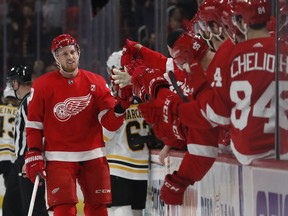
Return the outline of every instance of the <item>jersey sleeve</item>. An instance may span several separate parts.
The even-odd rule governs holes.
[[[114,108],[116,104],[116,102],[113,95],[104,78],[100,77],[98,81],[97,80],[98,87],[96,96],[97,100],[99,115],[98,117],[99,121],[104,128],[109,131],[116,131],[123,123],[124,119],[124,115],[119,115],[114,112]]]
[[[206,74],[207,78],[206,83],[203,81],[194,100],[190,100],[192,101],[187,103],[179,105],[179,111],[180,119],[184,121],[188,125],[195,127],[199,127],[199,125],[205,125],[209,122],[212,126],[216,124],[227,128],[230,123],[231,104],[229,97],[229,91],[226,90],[229,89],[229,84],[228,82],[229,78],[227,72],[227,67],[226,62],[219,63],[218,59],[224,59],[224,57],[221,53],[217,53],[207,69]]]
[[[187,151],[184,155],[183,159],[178,170],[178,175],[188,180],[189,180],[190,184],[194,184],[196,182],[201,180],[206,174],[210,169],[215,161],[218,154],[218,142],[219,132],[218,128],[202,129],[190,128],[188,132],[187,141]]]
[[[26,126],[27,142],[28,149],[35,148],[42,150],[43,150],[42,140],[43,138],[43,132],[44,110],[44,105],[45,107],[44,98],[44,93],[42,92],[40,87],[41,85],[40,81],[36,80],[35,80],[31,89],[31,93],[28,99],[29,104],[28,109],[27,123]]]
[[[169,58],[168,58],[160,53],[152,50],[148,48],[143,46],[140,50],[140,52],[142,56],[144,62],[148,67],[153,68],[159,69],[160,71],[165,72],[167,69],[167,65],[171,60],[169,62]]]

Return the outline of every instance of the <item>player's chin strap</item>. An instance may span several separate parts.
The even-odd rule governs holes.
[[[174,74],[171,70],[170,72],[169,70],[168,75],[171,81],[172,86],[173,86],[177,93],[185,102],[189,102],[189,101],[188,97],[183,94],[183,92],[182,92],[177,84],[177,82]]]

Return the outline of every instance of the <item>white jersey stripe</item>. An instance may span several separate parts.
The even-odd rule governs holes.
[[[47,161],[71,161],[69,162],[85,161],[90,160],[106,156],[106,152],[105,147],[101,147],[103,148],[98,148],[91,150],[88,151],[72,152],[46,151],[45,152],[45,156]]]
[[[26,127],[27,128],[33,128],[41,130],[43,130],[43,123],[42,122],[32,121],[27,120]]]
[[[253,160],[263,158],[275,158],[276,156],[275,151],[274,149],[264,153],[251,155],[245,155],[241,153],[236,149],[232,140],[231,139],[230,145],[233,152],[235,156],[240,163],[244,165],[249,165]]]
[[[117,159],[119,161],[123,161],[132,163],[137,164],[147,165],[149,161],[147,160],[139,160],[123,156],[119,155],[112,155],[108,154],[107,157],[107,159]]]
[[[142,169],[142,170],[138,168],[133,168],[128,166],[117,164],[113,164],[109,163],[110,170],[111,169],[116,169],[115,173],[116,171],[117,173],[117,169],[126,171],[134,173],[142,174],[142,173],[146,174],[150,172],[149,171],[148,166],[146,169]]]
[[[219,148],[210,146],[195,144],[187,144],[188,152],[193,155],[208,157],[212,158],[216,158],[218,154],[218,149]]]
[[[221,125],[229,125],[230,123],[230,118],[228,117],[226,117],[216,114],[212,108],[207,104],[206,109],[206,111],[208,119],[209,119],[214,122]]]

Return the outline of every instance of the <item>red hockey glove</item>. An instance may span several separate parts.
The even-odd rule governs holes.
[[[190,182],[182,178],[177,175],[177,171],[174,171],[173,174],[167,174],[165,178],[164,183],[161,189],[160,195],[160,199],[164,201],[166,204],[175,205],[182,205],[183,203],[183,199],[184,193],[186,189],[189,186]]]
[[[134,95],[140,98],[142,102],[147,102],[149,98],[148,94],[146,94],[145,88],[143,85],[142,87],[138,86],[132,85],[132,91]]]
[[[121,66],[124,67],[126,65],[130,64],[133,58],[132,54],[129,51],[126,45],[123,47],[123,51],[120,62]]]
[[[118,86],[116,86],[116,105],[114,109],[115,113],[119,114],[123,114],[127,108],[131,105],[132,99],[133,101],[132,87],[133,86],[129,85],[122,88],[121,88]]]
[[[181,150],[182,150],[186,149],[187,145],[186,137],[187,129],[187,128],[181,124],[179,125],[173,125],[162,122],[163,123],[154,124],[153,127],[153,131],[156,137],[164,142],[164,144],[178,149]]]
[[[46,174],[45,170],[44,159],[40,150],[33,150],[31,149],[26,152],[25,156],[26,174],[29,179],[34,183],[37,174],[41,174],[39,175],[44,179],[46,179]]]
[[[129,52],[136,58],[140,56],[137,56],[140,54],[139,51],[142,45],[137,42],[127,39],[126,40],[126,46],[128,50],[129,48]]]
[[[141,59],[135,59],[137,60],[133,60],[128,64],[124,66],[125,71],[126,71],[132,76],[134,72],[137,67],[143,66],[147,67],[143,60]]]
[[[163,73],[158,70],[153,69],[149,68],[146,66],[140,66],[136,68],[135,69],[131,79],[131,83],[132,83],[135,89],[141,89],[143,85],[145,88],[145,93],[149,95],[150,95],[150,97],[155,99],[157,95],[159,88],[163,87],[168,88],[169,84],[165,78],[163,77]]]
[[[166,145],[165,141],[168,140],[173,139],[186,140],[186,133],[187,129],[180,124],[181,125],[174,125],[167,123],[163,122],[159,122],[161,123],[153,124],[153,130],[155,134],[155,136],[162,140]]]
[[[126,39],[126,45],[124,45],[123,50],[123,52],[121,58],[121,66],[124,67],[124,66],[130,64],[133,60],[137,59],[142,58],[139,52],[140,49],[140,44],[137,42],[132,41],[128,39]],[[137,45],[138,43],[139,45]]]
[[[152,100],[149,102],[140,104],[138,107],[141,112],[142,115],[147,122],[151,124],[160,123],[162,122],[167,123],[174,125],[178,125],[179,124],[178,111],[178,107],[180,103],[183,103],[183,100],[176,94],[174,94],[167,97],[163,100]]]

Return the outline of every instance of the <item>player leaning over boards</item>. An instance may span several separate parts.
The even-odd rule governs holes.
[[[56,37],[52,42],[51,50],[59,69],[48,73],[35,80],[33,85],[31,99],[29,106],[28,123],[26,128],[29,149],[25,158],[27,175],[31,181],[35,181],[35,176],[39,174],[46,179],[49,209],[54,211],[54,216],[76,216],[76,205],[78,201],[76,191],[76,181],[78,181],[84,197],[84,212],[86,216],[107,215],[106,204],[111,203],[110,177],[102,133],[102,126],[109,131],[116,131],[123,123],[123,115],[129,103],[119,100],[116,103],[104,78],[91,72],[78,68],[80,53],[80,48],[77,42],[71,35],[65,34]],[[42,146],[42,138],[46,138]]]
[[[228,128],[231,136],[231,147],[235,155],[239,162],[245,165],[249,164],[254,160],[261,158],[275,158],[275,88],[275,36],[271,35],[267,26],[271,13],[270,2],[267,0],[260,1],[254,0],[241,1],[237,0],[232,1],[234,11],[231,18],[235,27],[245,35],[245,40],[234,46],[226,60],[227,64],[220,68],[216,68],[214,75],[215,85],[202,91],[197,97],[197,101],[192,101],[188,103],[180,103],[176,101],[171,101],[170,107],[165,115],[171,117],[168,121],[180,120],[184,124],[192,126],[196,126],[197,122],[194,113],[194,109],[199,110],[196,105],[200,104],[205,114],[209,120],[225,128]],[[156,111],[155,108],[151,114],[151,106],[140,108],[143,116],[148,122],[153,121],[160,121],[164,116],[161,108]],[[287,118],[282,118],[280,128],[285,134],[287,131],[286,126]],[[281,105],[280,115],[285,117],[286,107]],[[286,56],[282,56],[282,65],[286,64],[287,60]],[[285,104],[284,99],[280,96],[280,104]],[[279,96],[284,94],[285,89],[281,89]],[[281,67],[279,72],[283,72],[285,68]]]

